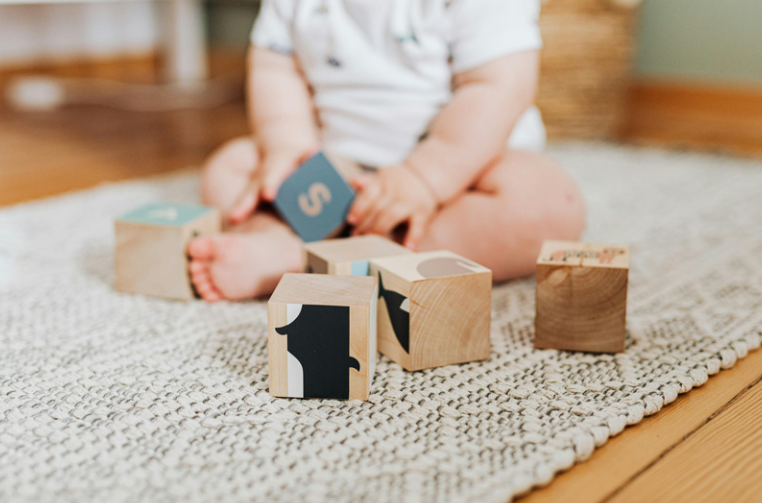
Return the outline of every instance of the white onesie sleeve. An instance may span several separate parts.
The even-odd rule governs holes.
[[[294,9],[294,0],[263,0],[253,29],[250,38],[251,43],[256,46],[269,49],[279,53],[288,55],[292,54],[294,49],[291,31]]]
[[[540,0],[451,0],[448,6],[449,40],[452,59],[452,72],[458,73],[470,70],[505,55],[516,52],[539,49],[542,45],[538,22],[540,7]]]

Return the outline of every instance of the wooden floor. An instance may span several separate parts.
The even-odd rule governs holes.
[[[22,114],[0,109],[0,205],[10,204],[92,186],[99,183],[156,174],[199,165],[210,152],[228,139],[248,132],[242,103],[234,103],[216,109],[200,111],[182,111],[163,113],[142,113],[118,111],[94,106],[70,108],[52,112]]]
[[[591,459],[561,475],[546,488],[538,490],[521,499],[523,503],[556,502],[710,502],[762,501],[762,350],[751,354],[734,368],[710,379],[703,387],[681,397],[658,414],[625,431],[593,454]],[[214,110],[147,114],[124,112],[95,107],[79,107],[46,114],[20,114],[0,110],[0,205],[7,205],[91,186],[98,183],[156,174],[200,164],[211,151],[225,140],[247,132],[242,103],[233,103]]]

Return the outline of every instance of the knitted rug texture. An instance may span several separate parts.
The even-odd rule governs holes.
[[[623,354],[600,355],[533,349],[534,279],[514,281],[494,288],[491,357],[486,361],[410,373],[381,356],[369,401],[276,399],[269,396],[265,302],[224,303],[174,302],[116,293],[112,288],[113,218],[146,202],[197,200],[199,174],[194,171],[156,179],[112,185],[0,210],[0,501],[119,501],[418,502],[509,501],[586,458],[609,438],[660,409],[759,346],[762,333],[762,164],[721,157],[572,143],[550,149],[581,184],[590,213],[585,241],[631,245],[627,349]]]

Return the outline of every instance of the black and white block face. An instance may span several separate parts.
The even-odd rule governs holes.
[[[410,314],[410,299],[397,292],[385,289],[381,272],[378,273],[379,285],[379,297],[384,299],[388,316],[396,338],[402,348],[409,354]]]
[[[287,304],[287,325],[276,328],[276,333],[287,336],[287,357],[288,397],[349,399],[350,386],[350,368],[360,371],[360,363],[350,355],[350,306],[326,306],[295,304]]]

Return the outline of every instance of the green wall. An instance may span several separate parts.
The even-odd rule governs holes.
[[[697,81],[711,83],[724,83],[762,86],[762,0],[645,0],[641,12],[638,55],[636,63],[637,74],[643,78],[673,81]]]
[[[249,36],[258,10],[258,1],[240,1],[238,2],[211,2],[206,4],[207,30],[210,44],[214,47],[220,47],[230,49],[239,49],[244,50],[248,45]]]

